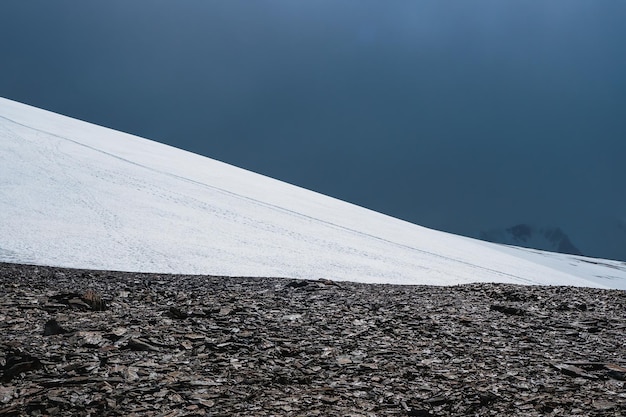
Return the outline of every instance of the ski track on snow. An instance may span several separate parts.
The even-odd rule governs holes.
[[[33,128],[0,115],[0,117],[22,127],[29,128],[56,138],[70,142],[76,145],[84,147],[107,156],[158,174],[167,176],[207,188],[235,198],[251,202],[256,205],[265,207],[288,215],[302,218],[330,227],[389,244],[443,260],[461,264],[481,271],[485,271],[499,275],[506,276],[522,283],[534,283],[533,281],[519,276],[488,268],[457,259],[391,241],[387,239],[336,224],[282,207],[229,191],[225,189],[153,168],[148,166],[119,156],[111,153],[66,137],[61,136],[41,129]],[[97,204],[95,199],[90,194],[88,190],[83,190],[89,196],[89,201],[84,202],[93,209]],[[105,226],[110,223],[103,218]],[[160,254],[162,257],[166,254]]]

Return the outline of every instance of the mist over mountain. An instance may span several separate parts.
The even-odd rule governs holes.
[[[564,225],[551,225],[529,222],[511,223],[505,226],[501,223],[496,227],[486,227],[481,230],[467,235],[480,239],[491,242],[563,253],[626,261],[626,219],[612,216],[592,218],[587,224],[571,224],[564,221]]]
[[[479,238],[491,242],[530,248],[575,255],[585,255],[572,242],[567,234],[558,227],[538,227],[525,224],[519,224],[502,230],[493,230],[481,232]]]

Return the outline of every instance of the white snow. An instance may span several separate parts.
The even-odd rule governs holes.
[[[249,276],[268,276],[310,279],[324,278],[374,283],[450,285],[473,282],[502,282],[526,284],[569,285],[626,289],[626,264],[503,246],[428,229],[304,189],[172,147],[0,98],[0,261],[70,267],[147,272]]]

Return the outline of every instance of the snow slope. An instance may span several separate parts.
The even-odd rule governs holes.
[[[498,282],[605,287],[626,289],[626,263],[600,260],[502,246],[432,230],[172,147],[0,98],[0,260],[57,266],[130,271],[245,276],[272,276],[310,279],[325,278],[379,283],[451,285],[472,282]]]

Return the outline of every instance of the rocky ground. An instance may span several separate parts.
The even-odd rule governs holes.
[[[481,284],[444,287],[373,285],[264,278],[237,278],[160,275],[74,270],[0,263],[0,415],[223,416],[434,416],[513,415],[536,416],[626,416],[626,292],[566,287],[533,287],[493,284]]]

